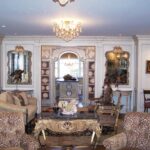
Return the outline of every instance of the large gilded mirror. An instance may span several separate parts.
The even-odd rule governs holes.
[[[128,73],[129,66],[129,52],[125,51],[123,51],[121,47],[113,47],[115,48],[111,51],[106,52],[106,73],[108,76],[112,84],[121,85],[125,85],[129,84],[129,71]]]
[[[10,84],[31,84],[31,59],[32,53],[30,51],[26,50],[23,49],[23,51],[21,48],[24,48],[22,47],[19,49],[21,50],[17,49],[9,51],[8,50],[7,56],[8,54],[8,79],[7,83]]]

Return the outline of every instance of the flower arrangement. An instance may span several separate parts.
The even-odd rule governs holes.
[[[58,106],[59,107],[62,109],[62,114],[71,115],[75,114],[77,111],[77,101],[74,99],[73,99],[69,101],[59,101]]]

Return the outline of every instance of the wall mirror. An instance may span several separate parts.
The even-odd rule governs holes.
[[[24,50],[22,46],[21,45],[18,49],[17,46],[15,50],[8,51],[7,56],[8,54],[8,79],[7,83],[10,84],[31,84],[31,59],[32,53],[30,51]]]
[[[129,74],[128,70],[129,66],[129,52],[125,51],[123,51],[121,47],[113,47],[115,48],[111,51],[106,52],[105,57],[106,55],[106,73],[108,76],[112,84],[121,85],[125,85],[129,84]]]

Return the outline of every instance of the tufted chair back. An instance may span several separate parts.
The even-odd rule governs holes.
[[[16,147],[20,146],[20,139],[24,133],[25,131],[24,125],[23,114],[18,112],[19,113],[13,112],[0,112],[0,147]]]
[[[124,120],[124,128],[127,138],[127,142],[126,147],[131,147],[140,149],[145,150],[149,150],[150,146],[150,115],[149,113],[137,112],[130,112],[132,113],[127,113]]]

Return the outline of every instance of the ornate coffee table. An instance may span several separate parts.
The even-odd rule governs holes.
[[[46,140],[45,130],[49,130],[55,133],[68,135],[82,132],[87,131],[87,130],[92,131],[91,142],[92,145],[94,141],[95,136],[97,140],[96,141],[94,144],[96,146],[101,134],[101,129],[99,123],[97,122],[97,118],[96,114],[92,113],[77,113],[73,115],[64,115],[52,113],[43,113],[39,118],[37,121],[34,131],[34,134],[36,138],[39,138],[40,133],[42,133],[44,139]]]

